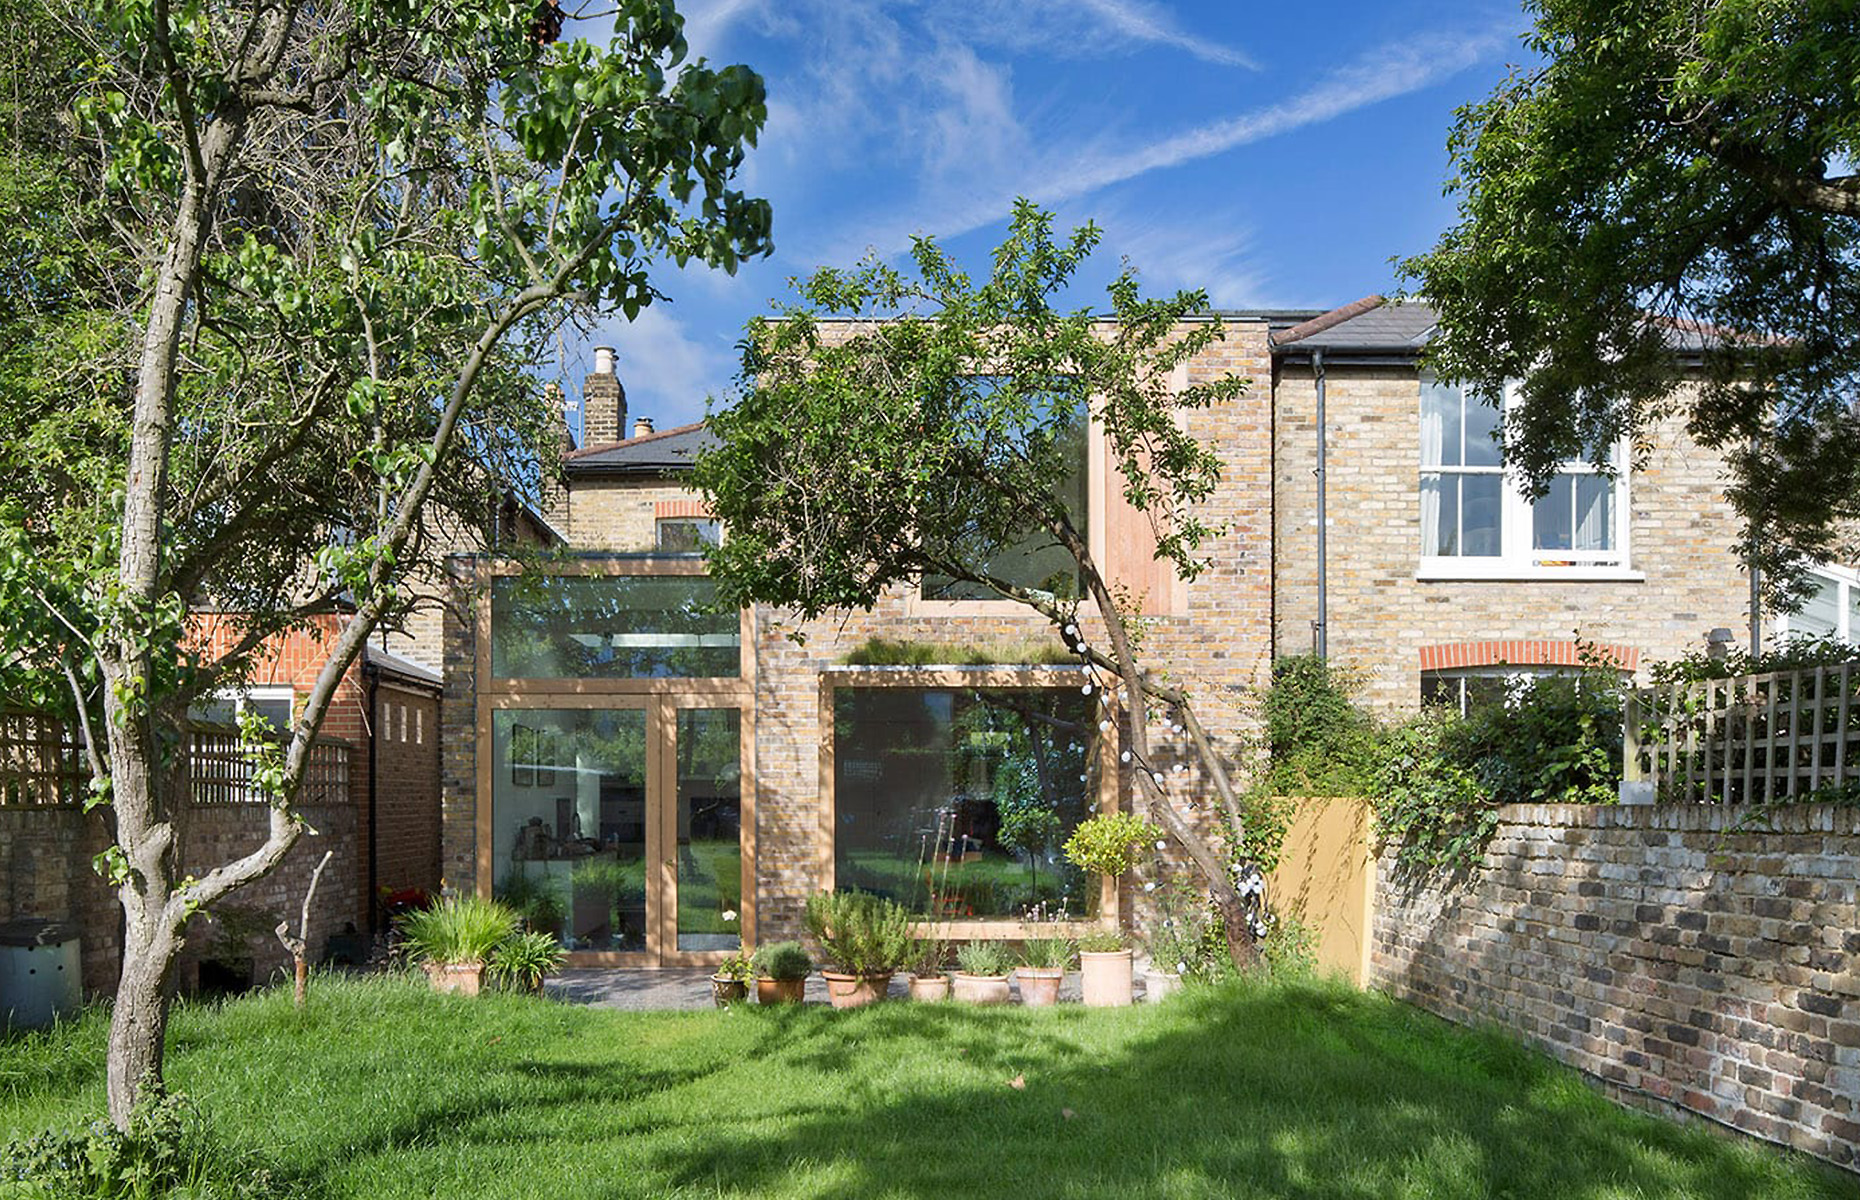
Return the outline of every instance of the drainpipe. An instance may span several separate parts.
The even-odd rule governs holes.
[[[1320,346],[1312,351],[1312,360],[1315,378],[1316,427],[1316,501],[1317,609],[1313,629],[1315,654],[1321,659],[1327,658],[1327,513],[1326,486],[1327,438],[1326,419],[1326,378],[1323,360],[1323,351]]]
[[[1753,663],[1760,657],[1762,650],[1761,568],[1760,564],[1761,518],[1760,513],[1758,519],[1752,521],[1750,534],[1751,546],[1748,565],[1749,583],[1749,652]],[[1759,450],[1758,438],[1752,437],[1749,442],[1749,450],[1753,459]]]

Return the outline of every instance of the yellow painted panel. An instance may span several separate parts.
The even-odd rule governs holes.
[[[1316,955],[1320,969],[1345,975],[1360,988],[1367,980],[1374,887],[1370,801],[1356,797],[1300,797],[1290,800],[1296,808],[1277,869],[1268,876],[1268,901],[1274,910],[1294,913],[1317,937]]]

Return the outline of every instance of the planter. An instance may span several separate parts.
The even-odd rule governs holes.
[[[821,975],[826,983],[830,1003],[835,1008],[854,1008],[874,1003],[885,998],[893,972],[863,976],[822,971]]]
[[[1011,997],[1008,977],[1004,975],[996,976],[972,975],[959,971],[954,974],[951,987],[955,1001],[978,1004],[1007,1004]]]
[[[1080,952],[1083,1001],[1085,1005],[1096,1007],[1116,1007],[1132,1005],[1134,997],[1132,952],[1128,949],[1114,952]]]
[[[804,1000],[806,977],[795,979],[775,979],[758,977],[756,981],[756,994],[758,1003],[763,1005],[786,1004],[799,1004]]]
[[[485,972],[485,965],[481,962],[439,963],[429,961],[423,964],[433,991],[475,997],[481,993]]]
[[[713,988],[713,1000],[717,1007],[722,1008],[731,1004],[745,1001],[748,993],[747,982],[734,976],[714,975],[710,977]]]
[[[1144,971],[1145,992],[1146,1000],[1150,1002],[1159,1001],[1179,991],[1182,985],[1182,977],[1179,973],[1159,971],[1152,968]]]
[[[947,1000],[950,994],[951,985],[948,975],[940,973],[932,976],[912,976],[909,982],[911,1000],[921,1002],[937,1002]]]
[[[1018,967],[1016,972],[1022,1003],[1027,1006],[1039,1007],[1056,1005],[1065,973],[1063,969],[1023,967]]]

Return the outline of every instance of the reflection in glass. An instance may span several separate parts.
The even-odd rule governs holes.
[[[492,712],[493,758],[492,839],[497,872],[496,894],[523,912],[531,928],[555,931],[571,950],[643,951],[646,947],[646,713],[641,710],[549,710],[502,709]]]
[[[1501,554],[1502,479],[1497,474],[1461,476],[1461,554],[1465,556],[1497,556]]]
[[[714,612],[715,588],[706,576],[577,576],[534,574],[497,578],[492,585],[491,669],[494,676],[508,678],[734,677],[740,675],[740,616],[736,611]]]
[[[1789,633],[1817,636],[1836,636],[1839,632],[1839,582],[1831,578],[1817,577],[1815,589],[1804,601],[1799,611],[1788,620]]]
[[[1081,916],[1096,912],[1099,886],[1066,860],[1060,848],[1096,803],[1093,757],[1097,733],[1095,703],[1076,689],[845,688],[835,691],[834,855],[837,886],[892,897],[921,916],[947,919],[1020,918],[1035,904]]]
[[[742,930],[741,752],[739,711],[735,709],[680,709],[676,721],[677,803],[676,811],[677,913],[677,950],[684,951],[735,950]]]
[[[1605,475],[1585,473],[1566,473],[1552,478],[1547,493],[1533,503],[1533,547],[1539,550],[1606,551],[1614,548],[1613,512],[1614,482]]]

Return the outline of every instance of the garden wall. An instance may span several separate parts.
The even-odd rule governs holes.
[[[91,858],[109,843],[102,816],[67,805],[0,807],[0,921],[32,917],[71,922],[81,938],[82,983],[87,994],[110,992],[116,985],[121,947],[121,914],[113,890],[92,868]],[[295,933],[310,873],[325,850],[335,851],[318,887],[308,940],[313,962],[321,956],[329,934],[340,932],[356,910],[359,892],[354,808],[344,805],[301,805],[299,810],[318,836],[303,836],[277,871],[231,897],[226,910],[238,914],[221,929],[203,919],[192,924],[181,970],[191,977],[203,957],[251,957],[257,982],[290,961],[270,930],[287,916]],[[262,804],[199,805],[189,810],[182,865],[196,874],[257,847],[265,836],[269,810]],[[240,945],[225,945],[228,934]]]
[[[1860,868],[1860,808],[1819,805],[1756,810],[1721,806],[1544,806],[1507,806],[1480,869],[1455,883],[1403,881],[1386,854],[1380,864],[1371,971],[1373,985],[1458,1023],[1500,1026],[1601,1081],[1616,1098],[1639,1107],[1689,1112],[1860,1170],[1860,919],[1856,913],[1856,875]]]
[[[1344,975],[1359,987],[1365,985],[1369,966],[1375,864],[1372,850],[1372,803],[1361,797],[1283,797],[1292,807],[1292,817],[1276,868],[1268,875],[1268,900],[1273,911],[1293,914],[1313,936],[1315,959],[1320,970]]]

